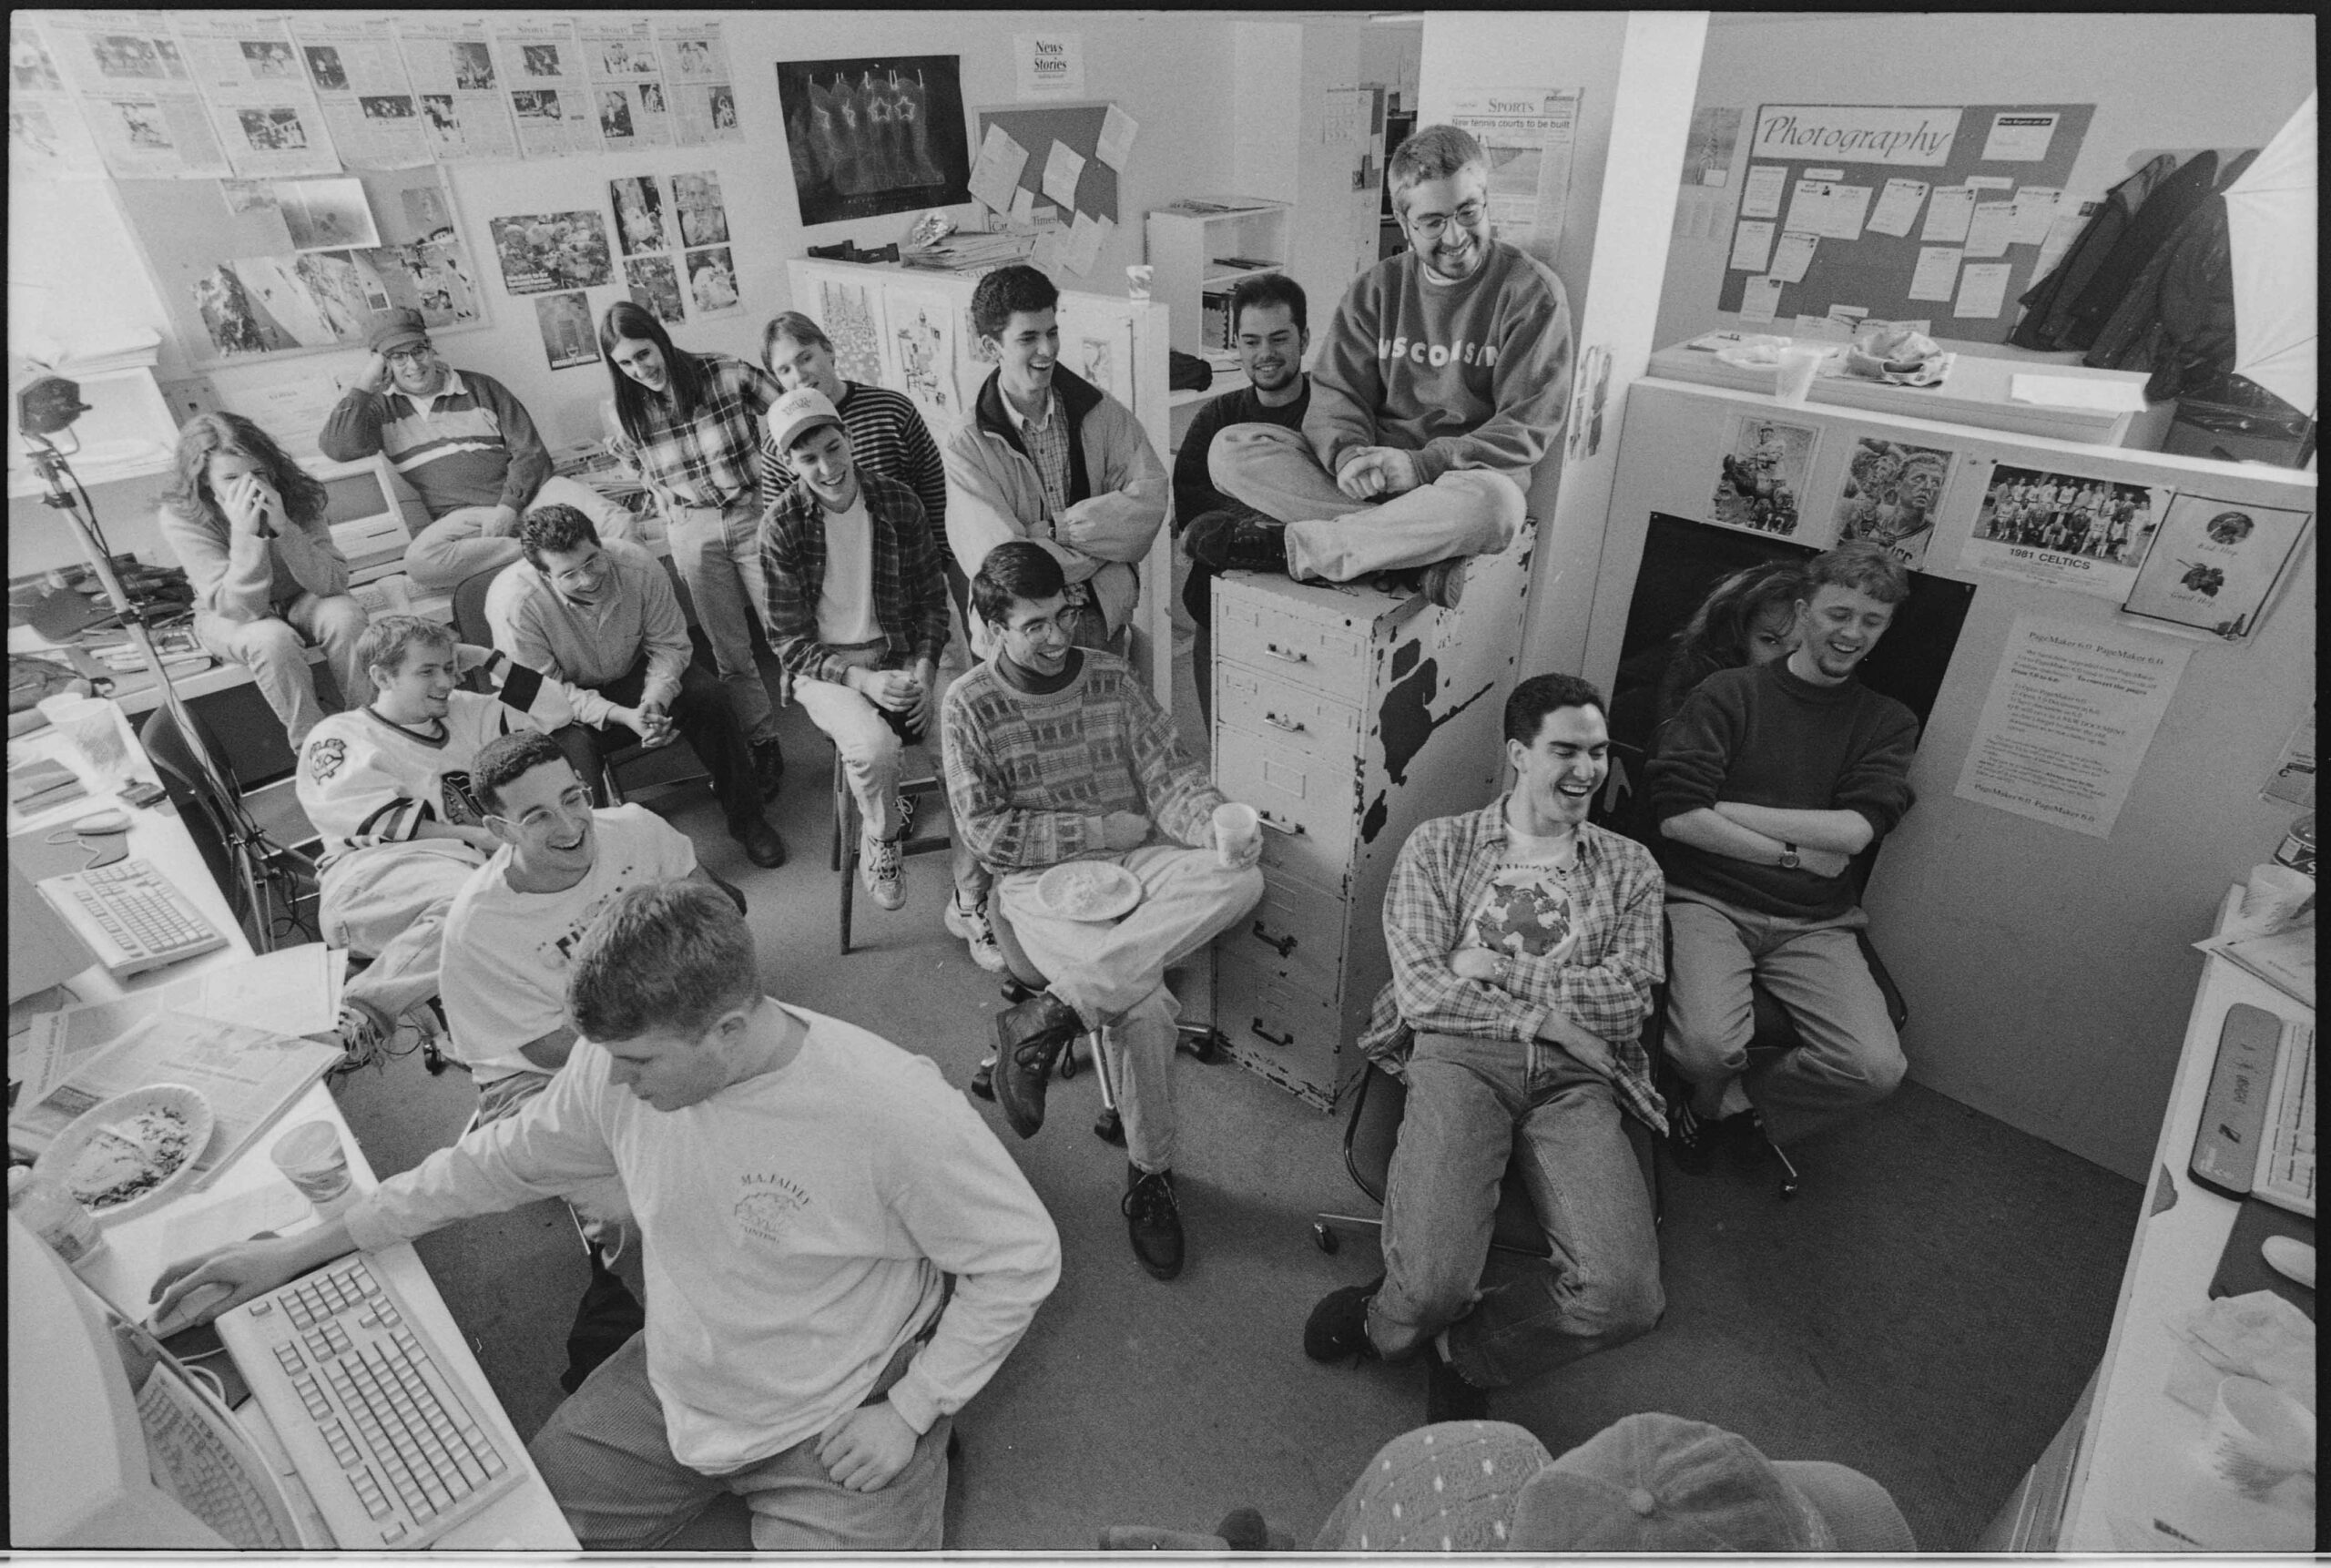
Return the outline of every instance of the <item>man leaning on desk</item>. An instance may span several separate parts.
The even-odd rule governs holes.
[[[524,514],[537,504],[572,505],[590,517],[603,538],[628,537],[631,514],[588,485],[552,473],[552,461],[525,407],[498,381],[479,372],[454,369],[435,351],[421,312],[399,308],[378,315],[365,338],[371,355],[354,383],[335,406],[317,441],[325,456],[345,463],[382,453],[419,494],[433,522],[407,548],[405,570],[424,589],[447,589],[472,575],[518,559],[517,525]]]
[[[242,1242],[170,1266],[155,1285],[164,1317],[200,1286],[229,1284],[231,1307],[357,1247],[382,1248],[465,1217],[512,1209],[596,1176],[619,1176],[646,1237],[646,1327],[594,1371],[532,1440],[530,1455],[585,1549],[653,1551],[723,1491],[746,1497],[758,1551],[929,1550],[940,1548],[951,1417],[993,1376],[1059,1278],[1059,1236],[1023,1174],[933,1063],[842,1022],[790,1009],[761,993],[752,934],[725,893],[685,880],[622,892],[581,942],[565,996],[582,1041],[545,1090],[521,1109],[383,1183],[342,1216],[294,1237]]]

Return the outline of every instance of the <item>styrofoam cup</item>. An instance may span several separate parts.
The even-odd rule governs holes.
[[[2241,900],[2240,921],[2245,929],[2261,933],[2275,932],[2288,924],[2316,891],[2315,880],[2289,867],[2277,863],[2266,863],[2253,867]]]
[[[1806,402],[1812,383],[1827,351],[1819,345],[1791,345],[1779,351],[1776,394],[1782,402],[1801,403]]]
[[[2315,1418],[2296,1399],[2257,1379],[2230,1377],[2221,1380],[2209,1424],[2196,1451],[2211,1474],[2250,1499],[2260,1499],[2293,1474],[2314,1468],[2316,1436]]]
[[[1255,808],[1239,802],[1226,802],[1214,809],[1212,824],[1218,856],[1225,866],[1239,864],[1247,859],[1261,834],[1260,815]]]
[[[352,1196],[352,1179],[345,1146],[337,1128],[329,1121],[317,1119],[298,1125],[274,1141],[270,1156],[280,1173],[323,1215],[336,1213]]]

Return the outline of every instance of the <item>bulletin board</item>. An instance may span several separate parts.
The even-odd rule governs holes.
[[[1985,189],[1978,200],[2004,201],[2024,186],[2058,189],[2058,218],[2071,209],[2067,183],[2095,108],[2092,104],[1966,105],[1946,161],[1940,165],[1885,164],[1840,158],[1834,153],[1782,159],[1754,153],[1755,115],[1744,133],[1750,143],[1747,176],[1762,166],[1784,168],[1782,217],[1772,220],[1776,247],[1797,182],[1814,168],[1844,168],[1846,184],[1873,186],[1872,210],[1889,177],[1916,179],[1931,187],[1907,235],[1876,233],[1865,227],[1856,239],[1821,239],[1801,281],[1782,285],[1775,320],[1784,324],[1798,314],[1825,315],[1832,306],[1863,307],[1872,320],[1929,320],[1935,336],[1985,342],[2004,342],[2018,316],[2017,300],[2030,286],[2041,243],[2010,242],[2002,255],[1973,259],[1975,264],[2003,263],[2010,268],[2000,310],[1992,317],[1954,317],[1954,300],[1911,300],[1909,295],[1923,247],[1943,242],[1921,240],[1933,191],[1964,184],[1969,176],[2004,178],[2012,187]],[[2042,158],[2031,161],[1986,161],[1983,157],[1995,116],[2051,112],[2060,117]],[[1752,272],[1730,267],[1732,239],[1743,220],[1736,209],[1717,302],[1719,311],[1738,312]]]
[[[1043,189],[1045,168],[1055,142],[1066,146],[1086,159],[1075,194],[1074,210],[1094,220],[1119,221],[1118,172],[1097,157],[1098,144],[1110,105],[1104,103],[978,110],[979,128],[973,148],[984,142],[989,125],[999,126],[1030,154],[1017,181],[1020,187],[1033,192],[1039,204],[1053,200]],[[1062,212],[1063,223],[1073,221],[1074,212]]]
[[[418,309],[434,334],[487,324],[483,294],[440,168],[427,166],[392,170],[365,169],[314,178],[251,180],[182,179],[116,181],[122,210],[148,261],[180,348],[195,369],[359,345],[374,313],[393,308]]]

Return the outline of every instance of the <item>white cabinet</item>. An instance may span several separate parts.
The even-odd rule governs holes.
[[[1170,347],[1192,354],[1232,346],[1227,300],[1240,279],[1285,269],[1290,253],[1291,209],[1287,204],[1253,199],[1191,199],[1186,205],[1151,210],[1146,216],[1145,260],[1154,269],[1153,297],[1170,307]]]
[[[1356,1046],[1377,993],[1390,975],[1381,921],[1384,893],[1397,851],[1418,823],[1484,806],[1501,785],[1502,708],[1515,679],[1535,522],[1501,555],[1472,559],[1456,610],[1359,585],[1296,584],[1281,576],[1227,572],[1214,583],[1213,749],[1216,787],[1263,812],[1266,895],[1255,912],[1216,943],[1216,1023],[1233,1059],[1327,1109],[1363,1065]]]

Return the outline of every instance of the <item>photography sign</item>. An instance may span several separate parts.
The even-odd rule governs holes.
[[[1909,166],[1941,167],[1949,161],[1963,110],[1957,107],[1889,107],[1860,106],[1765,106],[1759,110],[1752,154],[1754,158]]]

